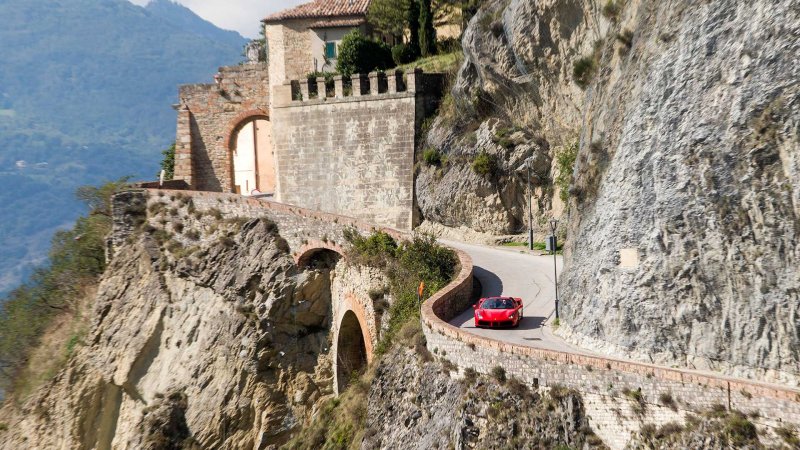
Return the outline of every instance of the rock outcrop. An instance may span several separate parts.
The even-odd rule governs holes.
[[[622,9],[614,32],[631,37],[630,45],[606,40],[599,73],[587,96],[588,120],[576,166],[563,285],[565,335],[575,342],[611,353],[665,364],[717,370],[800,386],[800,166],[800,5],[796,0],[739,2],[730,0],[706,2],[632,2]]]
[[[299,270],[270,220],[223,220],[191,211],[191,204],[151,206],[154,217],[119,248],[100,285],[89,335],[65,368],[21,407],[6,406],[3,420],[7,425],[0,447],[9,449],[32,448],[160,449],[165,448],[265,448],[283,442],[314,413],[320,402],[333,396],[333,376],[330,357],[331,285],[336,263]]]
[[[530,390],[518,381],[459,373],[445,357],[434,359],[424,347],[411,348],[397,347],[383,359],[377,368],[369,392],[365,436],[360,448],[365,449],[385,448],[389,449],[542,448],[566,448],[599,449],[606,448],[590,429],[580,394],[559,387],[543,393]]]
[[[529,181],[533,191],[533,225],[539,235],[546,233],[546,219],[563,211],[563,204],[551,182],[559,170],[554,161],[557,154],[577,142],[583,116],[584,91],[571,82],[573,61],[592,48],[592,42],[609,23],[599,18],[594,1],[489,1],[470,22],[463,39],[464,62],[437,119],[428,134],[423,148],[441,151],[446,159],[440,167],[422,167],[417,178],[417,200],[424,219],[453,227],[466,226],[477,231],[498,234],[519,233],[527,229],[527,192]],[[471,164],[481,152],[496,157],[498,167],[489,174],[476,173]]]

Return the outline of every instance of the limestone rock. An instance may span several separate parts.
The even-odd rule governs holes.
[[[429,356],[418,354],[424,347],[413,349],[401,347],[393,349],[377,368],[370,390],[365,435],[361,449],[383,448],[388,449],[555,448],[560,445],[584,449],[600,449],[606,447],[589,428],[581,398],[577,393],[559,388],[550,392],[536,392],[513,380],[503,383],[484,376],[463,378],[443,359],[431,362]]]
[[[700,4],[685,2],[633,3],[625,9],[621,25],[633,31],[632,46],[625,56],[609,52],[587,108],[586,144],[579,150],[574,187],[575,201],[569,220],[570,241],[565,257],[566,270],[563,279],[565,335],[575,342],[610,353],[666,364],[724,371],[731,374],[800,386],[800,148],[800,6],[796,0],[743,2],[717,0]]]
[[[8,424],[0,448],[67,448],[128,449],[159,448],[263,448],[283,442],[312,415],[317,404],[334,393],[330,359],[331,281],[335,270],[328,266],[300,271],[286,252],[284,243],[267,220],[258,219],[243,223],[221,221],[207,224],[184,216],[185,226],[205,230],[193,238],[173,236],[166,243],[160,230],[146,230],[132,234],[110,264],[100,286],[87,345],[78,349],[66,368],[17,410],[8,403],[3,415]],[[193,241],[198,247],[188,256],[177,240]],[[299,309],[301,295],[305,306]]]

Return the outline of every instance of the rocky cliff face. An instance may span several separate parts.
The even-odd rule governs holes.
[[[364,439],[361,444],[362,450],[384,448],[388,449],[547,448],[562,448],[602,449],[606,447],[590,428],[581,397],[578,393],[561,388],[542,393],[530,390],[518,381],[459,373],[445,357],[435,359],[423,346],[412,349],[398,346],[377,367],[369,392]]]
[[[688,367],[720,369],[734,374],[800,384],[800,264],[800,219],[800,65],[800,4],[795,0],[738,2],[730,0],[698,2],[684,0],[607,2],[534,0],[489,2],[470,24],[464,39],[465,59],[451,96],[460,113],[438,118],[425,145],[442,149],[449,159],[442,169],[423,167],[417,181],[418,201],[426,220],[500,234],[518,230],[523,222],[526,164],[530,161],[535,185],[534,222],[562,213],[555,180],[569,167],[558,166],[559,153],[573,142],[578,147],[566,213],[562,217],[568,237],[563,284],[563,335],[577,343],[611,354]],[[499,156],[495,177],[481,177],[468,167],[481,150]],[[504,139],[506,128],[513,130],[513,139]]]
[[[565,334],[577,342],[616,353],[667,364],[713,369],[800,385],[800,152],[800,5],[795,1],[765,1],[743,2],[720,0],[709,2],[632,2],[623,9],[613,32],[631,36],[631,46],[623,52],[611,52],[621,44],[605,41],[599,75],[587,94],[588,119],[576,165],[564,285],[564,314],[569,325]]]
[[[149,207],[157,215],[119,247],[98,291],[90,336],[55,379],[19,409],[6,407],[4,421],[7,425],[0,448],[43,448],[151,449],[162,448],[261,448],[284,442],[290,433],[310,418],[319,403],[333,394],[333,376],[330,363],[331,281],[335,276],[334,264],[301,271],[287,253],[286,242],[277,234],[274,224],[265,219],[246,220],[193,216],[190,204]]]
[[[559,173],[554,156],[577,142],[583,115],[584,92],[572,82],[572,62],[586,52],[591,52],[592,43],[609,24],[598,15],[598,6],[592,1],[488,1],[470,23],[463,39],[465,60],[454,83],[450,97],[446,99],[440,115],[429,132],[424,147],[441,151],[447,160],[439,167],[422,167],[417,178],[417,198],[424,219],[453,227],[465,226],[477,231],[495,234],[519,233],[527,228],[527,191],[529,182],[533,189],[534,228],[541,234],[545,233],[547,219],[563,210],[563,204],[551,181]],[[488,174],[477,173],[471,166],[482,152],[496,159],[497,167]]]

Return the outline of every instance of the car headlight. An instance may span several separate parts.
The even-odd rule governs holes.
[[[477,316],[479,319],[483,319],[483,317],[481,313],[479,312],[475,313],[477,314]]]

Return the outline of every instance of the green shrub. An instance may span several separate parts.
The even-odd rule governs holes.
[[[573,179],[573,174],[575,162],[577,158],[578,148],[578,143],[576,140],[574,143],[565,147],[556,154],[556,164],[558,169],[558,173],[555,179],[555,184],[558,189],[561,200],[566,202],[569,197],[569,189]]]
[[[589,84],[594,76],[597,64],[593,57],[582,57],[573,63],[573,79],[580,87],[585,89]]]
[[[755,425],[744,416],[738,413],[733,413],[728,418],[725,425],[725,432],[729,439],[729,443],[735,447],[743,447],[758,440],[757,431]]]
[[[441,165],[442,161],[442,156],[440,152],[436,149],[431,147],[426,147],[423,153],[423,161],[429,166],[437,166]]]
[[[638,414],[643,414],[646,408],[646,403],[640,387],[636,390],[631,390],[627,388],[622,389],[622,393],[633,401],[632,407],[633,411]]]
[[[786,443],[792,448],[800,448],[800,438],[798,438],[796,431],[792,428],[785,426],[781,426],[775,430],[778,436]]]
[[[604,6],[602,11],[603,16],[611,20],[616,20],[620,12],[620,6],[613,0],[608,0]]]
[[[344,76],[348,77],[355,73],[360,73],[364,74],[376,70],[384,70],[393,66],[392,56],[390,48],[384,43],[372,40],[366,37],[358,30],[354,30],[346,35],[345,35],[339,47],[339,53],[337,61],[337,71]]]
[[[491,369],[491,374],[494,379],[500,383],[505,383],[507,378],[506,377],[506,372],[504,368],[500,366],[496,366]]]
[[[437,54],[447,54],[462,51],[461,42],[458,38],[452,37],[438,40],[436,44]]]
[[[390,347],[395,336],[406,322],[419,319],[419,306],[417,296],[417,289],[421,281],[425,283],[424,297],[438,291],[449,283],[456,269],[458,260],[454,252],[438,244],[434,236],[423,234],[414,235],[411,240],[399,244],[385,232],[377,231],[368,237],[363,237],[356,230],[348,229],[344,234],[346,240],[350,243],[349,258],[353,261],[363,264],[382,268],[386,274],[389,281],[389,289],[394,299],[389,311],[388,327],[376,350],[376,354],[382,354]]]
[[[416,60],[419,56],[417,49],[407,44],[400,44],[393,46],[391,51],[393,60],[396,65],[401,65],[410,63]]]
[[[472,384],[477,380],[478,374],[473,368],[469,367],[465,369],[464,370],[464,381],[468,384]]]
[[[162,151],[162,155],[163,159],[160,165],[165,174],[164,180],[171,180],[174,178],[175,158],[176,144],[174,141],[168,148]],[[157,178],[160,178],[160,174],[161,173],[157,174]]]
[[[671,393],[666,392],[659,395],[659,403],[675,411],[677,410],[677,405]]]
[[[474,172],[482,176],[487,176],[495,173],[497,169],[497,159],[495,155],[489,154],[485,152],[480,152],[474,159],[472,164],[472,168]]]

